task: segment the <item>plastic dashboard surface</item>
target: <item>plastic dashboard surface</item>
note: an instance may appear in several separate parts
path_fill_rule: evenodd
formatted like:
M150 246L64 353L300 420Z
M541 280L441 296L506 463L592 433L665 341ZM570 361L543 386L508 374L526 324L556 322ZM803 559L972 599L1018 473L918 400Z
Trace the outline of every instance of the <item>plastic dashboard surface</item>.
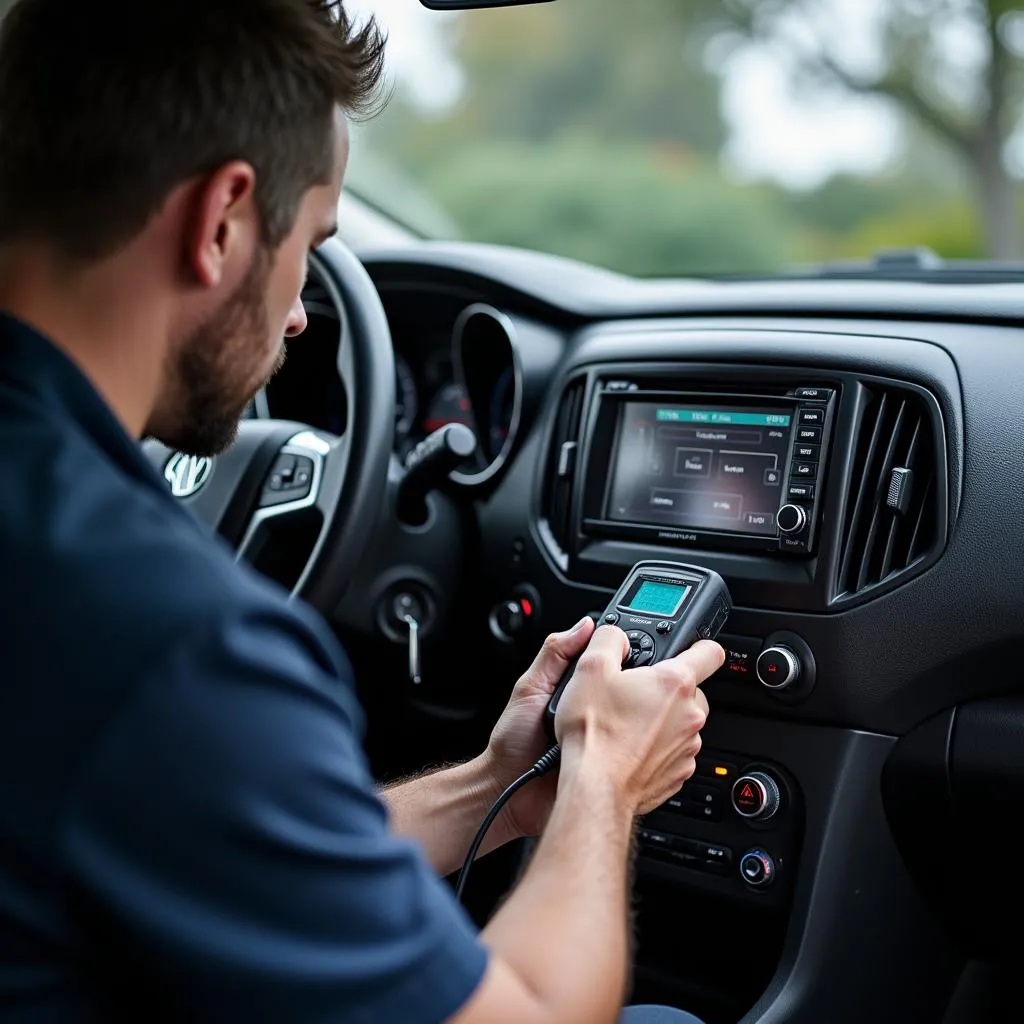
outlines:
M476 504L489 601L502 601L522 583L533 585L543 599L538 631L556 628L605 603L614 584L567 573L548 553L538 531L540 486L562 382L599 364L694 366L777 368L799 384L802 371L876 375L923 386L935 397L942 417L948 472L948 537L940 558L928 571L861 605L828 612L820 602L801 601L777 578L779 563L691 547L675 551L684 560L705 560L731 583L741 564L750 581L726 629L753 638L788 629L805 637L817 661L817 685L804 701L784 708L759 686L725 680L713 683L717 702L737 710L901 734L931 715L962 700L1006 691L1016 685L1016 655L1024 636L1024 529L1024 462L1018 454L1023 427L1018 388L1024 377L1024 285L929 285L904 282L641 282L556 258L486 246L439 244L363 255L377 284L453 293L495 303L517 319L562 333L564 350L537 415L523 425L522 445L495 489ZM799 588L806 565L790 562L791 583ZM635 549L630 555L666 558L666 550Z
M737 602L725 631L755 646L779 636L799 638L815 659L814 686L791 701L772 694L750 677L724 676L706 684L712 711L706 734L708 750L730 751L737 768L762 765L791 780L796 818L779 818L764 832L745 832L724 790L707 805L682 804L650 825L665 852L645 858L655 882L689 885L682 906L707 910L701 928L721 923L722 941L742 933L766 960L763 974L744 990L731 957L716 992L701 991L724 962L709 951L695 971L679 953L679 938L664 889L657 889L645 922L642 911L639 964L709 1020L779 1021L937 1019L956 969L935 920L906 873L883 809L881 775L897 739L935 715L971 701L1021 690L1018 653L1024 636L1024 469L1020 388L1024 378L1024 285L928 285L905 282L641 282L549 257L479 246L432 245L366 256L377 284L453 294L496 304L516 320L560 335L563 349L535 415L523 423L521 445L494 488L473 500L481 569L474 600L484 611L529 586L537 601L534 627L510 645L491 639L488 656L513 668L530 660L542 635L604 606L628 564L648 557L703 563L724 575ZM798 559L689 545L670 548L577 534L559 558L542 530L543 497L563 385L576 377L590 379L611 367L699 384L701 377L796 385L833 381L846 400L866 378L923 390L932 397L947 475L941 551L922 571L857 602L836 605L833 567L850 477L832 477L814 556ZM739 853L758 842L782 861L792 887L766 899L745 889L739 875L709 876L675 862L699 855L694 840ZM854 422L848 409L840 411L833 445L851 445L840 421ZM784 923L767 924L774 903ZM943 778L941 748L934 776Z

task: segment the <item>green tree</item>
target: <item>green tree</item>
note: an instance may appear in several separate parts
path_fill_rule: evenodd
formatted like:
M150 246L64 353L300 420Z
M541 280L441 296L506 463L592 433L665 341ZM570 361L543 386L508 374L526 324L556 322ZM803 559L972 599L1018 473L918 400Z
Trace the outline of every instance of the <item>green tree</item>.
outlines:
M582 139L566 139L543 147L522 142L490 143L466 150L457 162L436 164L425 180L430 191L479 240L543 250L641 276L778 271L796 256L775 199L768 191L732 186L723 180L714 165L688 155L681 148L604 144Z
M719 113L720 79L702 60L718 0L645 0L635 5L616 0L560 0L555 4L466 12L452 23L450 45L468 84L461 102L437 118L404 110L400 95L379 128L376 142L392 152L423 157L429 153L449 152L461 143L496 139L544 144L567 133L607 141L672 142L698 153L717 154L727 133Z
M987 250L995 258L1018 258L1024 255L1024 238L1016 205L1016 185L1007 166L1006 151L1009 140L1024 126L1024 15L1017 0L888 0L879 6L875 28L878 60L858 60L849 40L835 33L830 5L819 0L727 0L725 8L744 35L786 48L802 83L812 88L837 87L852 93L885 97L946 145L969 170L977 204L984 222Z

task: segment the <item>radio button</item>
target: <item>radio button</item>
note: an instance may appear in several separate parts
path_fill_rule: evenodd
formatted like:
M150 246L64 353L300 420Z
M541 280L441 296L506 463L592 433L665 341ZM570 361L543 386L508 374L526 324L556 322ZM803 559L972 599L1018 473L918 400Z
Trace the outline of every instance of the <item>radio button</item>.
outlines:
M812 479L816 478L817 468L816 464L812 463L797 462L793 464L791 475L797 478Z
M812 484L798 483L800 484L791 484L788 490L788 495L789 499L809 500L813 499L815 492L815 486Z
M820 444L822 437L822 429L819 427L798 427L796 434L797 442L816 444Z
M794 393L797 398L808 400L825 401L831 398L833 391L827 388L811 387L802 387L796 389Z
M805 461L817 461L821 446L815 445L797 444L794 449L794 458Z
M815 408L804 408L799 411L799 424L822 426L824 422L825 408Z

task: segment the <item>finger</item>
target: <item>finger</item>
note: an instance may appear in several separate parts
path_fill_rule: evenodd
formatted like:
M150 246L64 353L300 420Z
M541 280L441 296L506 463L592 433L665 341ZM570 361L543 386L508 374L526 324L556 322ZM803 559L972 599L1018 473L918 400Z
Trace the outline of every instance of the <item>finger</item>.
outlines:
M629 640L624 632L616 626L608 625L602 625L595 630L583 657L589 663L613 665L619 669L629 654L630 648Z
M594 631L594 621L587 615L568 631L550 634L545 640L543 646L526 674L534 684L548 685L552 690L571 660L584 650Z
M725 650L717 643L710 640L701 640L664 664L683 666L692 672L698 686L702 683L722 666L725 660Z

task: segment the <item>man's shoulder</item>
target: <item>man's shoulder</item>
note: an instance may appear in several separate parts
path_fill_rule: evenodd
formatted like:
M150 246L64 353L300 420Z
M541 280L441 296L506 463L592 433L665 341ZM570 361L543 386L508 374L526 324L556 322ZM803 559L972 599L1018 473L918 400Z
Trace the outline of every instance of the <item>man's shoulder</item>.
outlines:
M0 461L0 532L7 542L8 554L0 563L0 592L7 594L6 627L25 641L6 666L6 671L67 701L86 688L100 705L119 702L159 665L171 657L200 657L202 638L221 633L256 643L261 636L287 636L333 678L348 676L349 666L328 628L315 613L239 561L228 546L147 481L134 478L81 435L35 419L20 434L23 450Z

